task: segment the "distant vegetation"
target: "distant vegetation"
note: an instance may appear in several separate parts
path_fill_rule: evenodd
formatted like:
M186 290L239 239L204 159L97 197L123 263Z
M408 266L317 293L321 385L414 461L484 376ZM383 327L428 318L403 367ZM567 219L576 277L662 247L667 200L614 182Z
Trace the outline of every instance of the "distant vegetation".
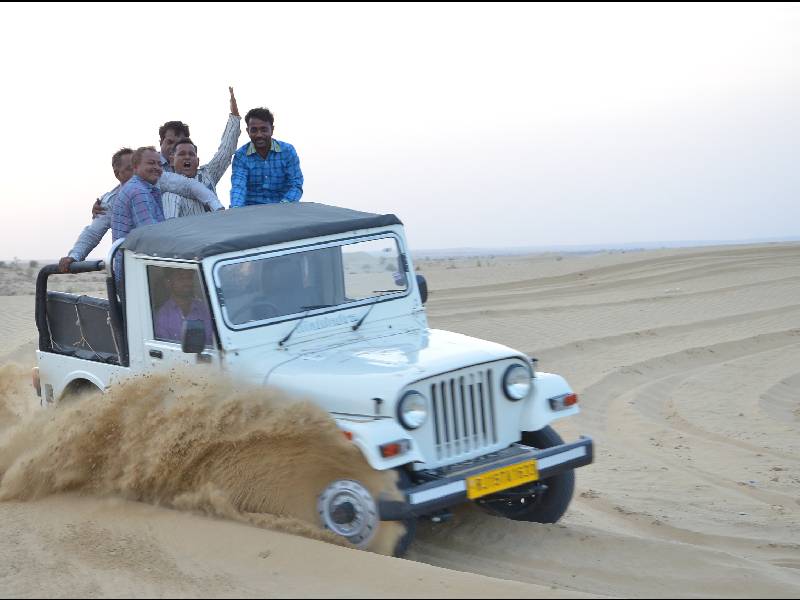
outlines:
M32 260L15 257L11 260L0 260L0 296L6 296L33 295L39 270L43 265L56 263L58 260ZM80 294L87 294L99 297L105 297L105 274L101 272L78 275L58 275L50 277L48 284L48 289L57 291Z

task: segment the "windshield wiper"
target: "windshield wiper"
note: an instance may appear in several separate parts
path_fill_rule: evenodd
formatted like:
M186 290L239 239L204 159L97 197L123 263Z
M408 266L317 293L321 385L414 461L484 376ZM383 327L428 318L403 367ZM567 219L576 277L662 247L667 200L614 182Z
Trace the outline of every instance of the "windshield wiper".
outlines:
M283 347L284 345L292 336L308 315L309 311L314 309L308 309L298 321L297 323L289 332L284 338L279 341L279 347Z
M318 305L312 305L299 307L306 311L289 333L281 340L279 342L279 346L281 347L289 340L305 319L312 310L331 307L336 305L330 304L322 304Z
M373 303L355 325L351 326L353 331L357 331L361 326L376 304L377 303Z
M335 305L314 305L310 306L304 306L300 308L307 309L303 316L299 319L297 323L285 337L279 341L278 345L282 347L293 335L311 311L316 309L329 307ZM372 304L356 324L352 326L352 330L355 331L359 329L376 304Z

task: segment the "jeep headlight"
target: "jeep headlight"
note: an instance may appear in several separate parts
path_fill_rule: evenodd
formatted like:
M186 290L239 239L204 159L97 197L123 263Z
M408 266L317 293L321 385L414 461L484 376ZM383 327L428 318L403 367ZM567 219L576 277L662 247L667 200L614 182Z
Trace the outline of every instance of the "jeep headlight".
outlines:
M509 399L513 401L519 401L529 396L532 386L532 373L530 367L520 364L513 364L506 371L503 378L503 388L504 392Z
M427 399L421 393L414 391L408 391L401 399L398 405L398 416L402 424L406 429L413 430L422 426L425 422L428 416L428 406Z

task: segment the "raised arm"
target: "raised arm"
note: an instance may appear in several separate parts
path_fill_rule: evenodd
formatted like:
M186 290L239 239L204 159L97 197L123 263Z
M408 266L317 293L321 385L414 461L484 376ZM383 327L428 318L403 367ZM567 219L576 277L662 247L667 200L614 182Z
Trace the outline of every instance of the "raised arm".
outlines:
M232 183L231 192L231 199L230 208L246 206L248 172L244 156L240 154L234 154L231 179Z
M236 149L240 133L240 117L237 104L232 87L229 87L230 97L230 114L224 131L222 136L220 145L215 155L205 166L208 177L213 181L214 185L218 183L231 163L231 159Z
M302 196L304 179L300 168L299 157L292 146L292 150L286 162L287 180L290 186L281 202L298 202Z
M180 196L198 201L213 211L220 210L224 208L215 193L209 189L199 181L175 173L163 172L158 181L158 187L164 192L170 192Z

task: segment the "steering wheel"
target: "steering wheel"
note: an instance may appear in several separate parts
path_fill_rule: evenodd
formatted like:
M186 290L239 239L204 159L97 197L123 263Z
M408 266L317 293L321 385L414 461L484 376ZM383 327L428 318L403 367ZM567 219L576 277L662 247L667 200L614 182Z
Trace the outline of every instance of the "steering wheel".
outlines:
M245 304L230 314L230 318L234 323L239 324L249 321L256 320L255 317L259 320L279 316L281 312L276 305L265 300L257 300L250 304Z

